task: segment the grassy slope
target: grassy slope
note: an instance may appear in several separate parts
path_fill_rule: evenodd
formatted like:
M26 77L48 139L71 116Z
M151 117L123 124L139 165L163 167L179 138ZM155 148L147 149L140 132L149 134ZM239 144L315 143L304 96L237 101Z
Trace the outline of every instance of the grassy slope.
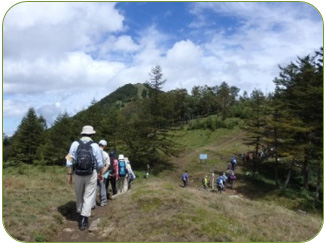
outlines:
M299 242L309 240L317 234L321 226L322 221L320 217L312 216L303 216L294 211L282 207L271 201L251 200L246 197L247 192L243 190L247 181L241 179L241 168L238 172L240 178L235 190L228 189L220 195L213 192L202 190L200 180L203 175L208 174L213 170L221 173L225 170L226 162L233 153L240 153L247 148L241 144L242 133L236 130L232 131L220 130L215 132L203 131L193 131L183 132L182 139L186 144L187 150L178 158L174 159L175 168L173 172L168 171L161 173L159 177L154 177L147 180L139 180L132 190L115 201L109 212L115 211L117 213L107 218L103 217L102 227L103 241L135 242ZM190 187L185 189L181 187L180 175L185 168L190 172ZM199 153L208 153L209 161L205 164L200 164L198 158ZM122 229L126 228L130 234L124 235ZM242 191L237 191L238 187Z
M202 190L200 180L203 175L208 174L212 171L224 172L227 160L235 153L237 154L248 150L241 142L243 134L237 130L217 130L213 132L201 130L194 131L179 131L176 140L182 141L185 145L185 150L180 157L171 160L175 168L171 171L165 171L156 176L152 176L147 180L143 179L144 172L138 172L132 190L110 202L106 207L96 209L91 221L100 218L100 230L94 233L78 232L75 213L73 187L66 184L66 177L64 168L56 168L38 169L27 167L22 169L10 168L4 170L3 181L4 188L3 201L3 214L4 224L8 233L19 240L27 241L94 242L209 242L300 242L309 240L317 234L322 224L322 217L310 215L304 216L294 211L280 206L277 202L265 197L259 186L253 186L247 187L249 183L243 176L242 167L238 169L237 174L238 178L235 190L229 189L221 194ZM190 186L185 189L181 187L180 175L186 168L190 174ZM209 162L200 165L198 158L200 153L208 153ZM73 228L73 233L64 234L61 230L68 227Z

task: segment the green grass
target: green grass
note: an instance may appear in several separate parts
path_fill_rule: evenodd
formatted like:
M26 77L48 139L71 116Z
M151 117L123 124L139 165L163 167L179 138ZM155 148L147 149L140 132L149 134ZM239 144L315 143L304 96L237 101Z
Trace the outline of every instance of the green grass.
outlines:
M49 241L54 232L63 224L63 218L57 208L66 203L69 199L73 199L74 195L72 187L67 185L65 170L63 167L36 167L25 165L15 167L10 167L3 170L3 211L4 225L7 233L17 240L32 241Z
M166 169L158 175L151 174L148 180L143 178L145 171L136 171L137 178L132 184L132 189L108 204L101 215L100 230L94 234L103 242L303 242L315 237L322 225L322 215L309 214L305 216L298 214L296 209L307 206L310 194L304 192L300 194L293 189L283 192L273 186L273 181L262 176L255 180L245 177L245 172L240 167L237 173L239 179L236 183L236 191L219 194L202 190L200 181L202 177L212 171L223 172L231 155L243 152L247 149L242 143L243 132L236 129L220 129L212 131L178 129L176 139L185 146L185 151L178 157L172 158L170 162L176 167L171 171ZM3 220L6 231L15 239L26 242L44 242L55 241L54 236L65 228L65 220L75 212L75 198L73 186L67 184L65 167L37 167L23 165L14 167L6 167L3 171ZM181 174L184 169L188 169L191 181L189 187L185 189L181 187ZM199 162L199 153L208 153L209 161L204 164Z

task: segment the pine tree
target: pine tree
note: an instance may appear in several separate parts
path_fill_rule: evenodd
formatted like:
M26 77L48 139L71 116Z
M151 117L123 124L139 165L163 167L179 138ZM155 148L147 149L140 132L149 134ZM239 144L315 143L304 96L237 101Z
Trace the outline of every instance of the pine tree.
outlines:
M35 112L34 108L30 108L18 127L18 128L13 137L13 148L15 160L18 162L24 162L22 163L32 164L36 158L36 153L39 147L44 141L44 133L46 126L45 120L42 116L38 117Z
M156 161L161 159L163 155L169 156L174 155L177 151L177 146L168 130L172 120L170 116L173 112L173 109L167 95L160 91L167 80L163 79L163 75L161 67L157 65L154 67L149 75L150 77L148 84L152 89L151 94L149 99L144 99L142 103L142 109L140 112L140 119L144 122L142 122L146 128L146 138L148 142L150 142L148 150L148 156L150 156L152 161Z
M76 135L73 129L74 127L73 122L70 118L66 112L64 113L60 113L55 120L53 126L48 130L45 142L39 149L37 153L38 158L39 162L48 165L63 165L65 162L65 157L69 149L71 142L76 139Z
M245 122L246 122L245 130L247 131L247 136L245 139L245 144L249 145L254 147L254 153L253 151L254 161L253 159L254 167L254 171L256 171L259 162L258 153L259 151L264 145L263 139L265 135L266 117L266 99L263 93L259 90L254 90L251 94L251 99L249 104L250 110L248 117Z
M308 188L312 168L316 163L322 161L323 109L323 81L322 62L318 59L316 63L316 58L321 56L322 51L314 57L307 56L303 58L298 58L297 62L284 67L280 67L281 71L280 76L274 80L276 87L276 93L278 93L283 105L287 112L293 119L296 123L288 123L293 133L292 132L293 145L296 146L298 152L295 161L300 163L302 169L303 181L305 188Z

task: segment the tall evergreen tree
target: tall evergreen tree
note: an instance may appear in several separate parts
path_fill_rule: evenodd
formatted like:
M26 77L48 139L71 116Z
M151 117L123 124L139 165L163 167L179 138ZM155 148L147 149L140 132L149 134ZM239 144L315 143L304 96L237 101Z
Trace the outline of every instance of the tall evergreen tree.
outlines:
M68 114L65 112L59 114L54 122L53 126L48 130L45 142L39 149L37 153L38 160L42 163L49 165L61 165L65 163L65 157L69 149L71 142L75 140L76 138L75 130L73 128L75 127L73 123Z
M254 169L255 171L258 163L258 153L264 144L263 139L265 135L266 117L266 99L263 93L259 90L254 90L251 94L251 98L249 106L250 106L250 110L248 118L246 120L246 124L245 129L247 132L247 136L245 140L245 144L249 145L254 147L254 153L253 151L254 158L253 163L254 161Z
M176 153L176 145L172 139L170 133L168 133L168 128L171 124L171 119L170 114L173 113L168 96L161 92L162 87L166 81L163 77L162 68L158 65L154 67L149 75L150 77L148 84L152 89L151 91L151 95L149 99L144 99L142 105L141 116L143 123L147 128L147 139L150 143L148 150L148 154L152 159L152 161L156 161L161 159L163 155L170 156Z
M44 141L44 133L46 126L45 120L42 116L38 117L35 112L34 108L30 108L18 127L18 128L13 137L13 150L15 159L17 162L21 162L29 164L33 164L33 163L36 158L36 153L38 148Z
M299 159L298 161L302 162L302 172L304 181L304 185L307 189L311 172L311 168L315 162L322 161L322 137L323 131L322 127L323 123L323 82L322 63L318 59L316 63L316 58L321 56L319 51L316 57L307 56L303 58L298 58L297 62L284 67L280 67L281 70L280 77L275 79L276 91L279 95L282 102L287 105L287 110L289 114L301 122L301 126L293 128L295 133L293 137L296 147L304 154L303 159Z
M217 102L219 110L222 116L222 119L225 120L227 116L231 106L234 104L236 97L239 91L239 89L238 88L233 86L231 88L226 82L222 82L222 83L219 87L216 97L217 97Z

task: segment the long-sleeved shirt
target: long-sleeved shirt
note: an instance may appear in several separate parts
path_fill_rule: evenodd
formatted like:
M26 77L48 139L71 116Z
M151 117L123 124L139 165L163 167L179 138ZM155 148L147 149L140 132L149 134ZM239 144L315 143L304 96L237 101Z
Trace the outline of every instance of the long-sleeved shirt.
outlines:
M93 143L91 144L93 155L95 159L96 168L99 169L104 167L103 158L102 153L97 143ZM73 161L76 161L76 154L79 143L78 141L74 141L71 145L69 152L69 153L66 158L67 158L66 165L68 167L72 167L73 163ZM88 142L93 140L89 137L85 136L80 139L80 140L84 142Z
M115 177L117 180L119 177L119 171L118 160L116 159L111 159L112 169L112 171L110 171L110 175L111 177Z
M183 173L182 176L182 180L187 181L188 179L188 174L187 173Z

